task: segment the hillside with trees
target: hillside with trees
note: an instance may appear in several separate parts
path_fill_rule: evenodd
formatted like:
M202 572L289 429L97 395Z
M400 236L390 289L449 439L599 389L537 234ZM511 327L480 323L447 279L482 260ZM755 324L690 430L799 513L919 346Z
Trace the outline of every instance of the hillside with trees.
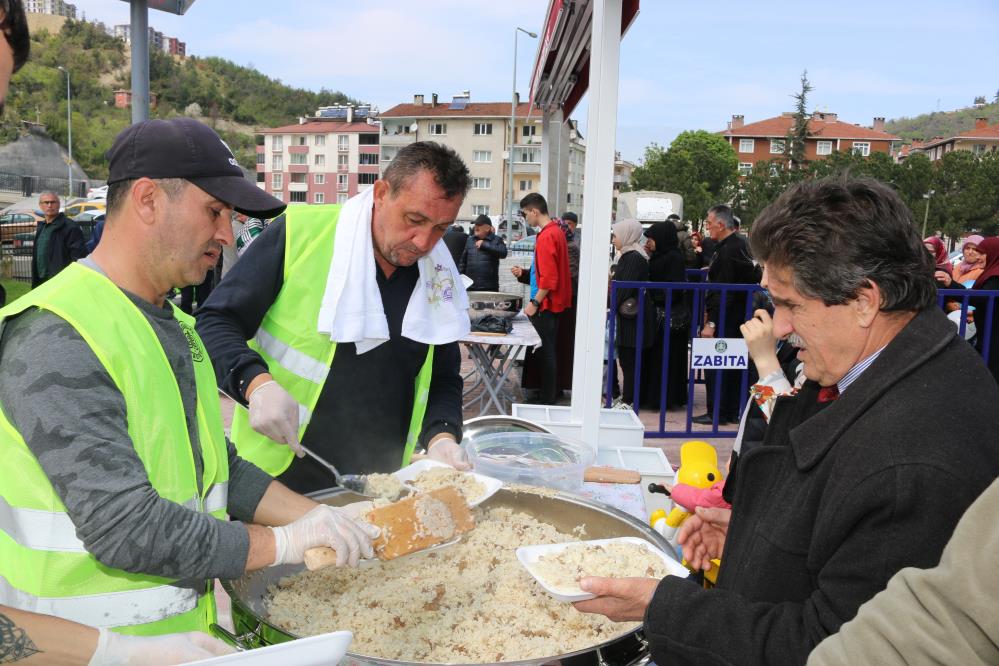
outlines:
M986 117L991 125L999 122L999 91L997 91L995 101L986 105L984 96L976 99L976 106L950 111L938 111L919 115L912 118L902 118L889 120L885 126L886 131L901 137L908 143L914 140L928 140L934 137L948 138L974 128L976 118Z
M129 48L122 40L107 35L88 22L67 20L57 34L38 29L32 36L30 61L13 77L7 98L5 115L0 123L0 143L10 142L25 130L23 121L42 124L53 139L66 146L67 140L66 78L59 66L67 68L71 74L73 159L94 179L106 179L107 167L104 155L116 134L131 122L131 109L115 109L113 90L130 88ZM220 132L244 168L255 169L254 127L266 127L292 123L300 116L313 113L318 106L358 102L337 91L323 90L316 92L288 86L253 69L216 57L179 59L160 52L150 52L150 90L158 95L158 106L150 111L150 118L166 118L182 115L199 117Z

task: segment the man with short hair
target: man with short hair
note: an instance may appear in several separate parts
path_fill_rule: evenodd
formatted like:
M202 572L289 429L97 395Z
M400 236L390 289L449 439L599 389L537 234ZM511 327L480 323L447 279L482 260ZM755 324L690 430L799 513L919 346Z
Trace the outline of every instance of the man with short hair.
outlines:
M171 288L200 282L232 238L229 218L233 207L250 214L276 215L284 205L246 180L230 151L211 128L190 118L139 122L119 133L110 151L107 232L91 257L69 265L60 274L0 311L0 455L6 467L0 490L0 579L0 604L47 613L101 628L104 648L109 644L108 630L149 636L207 630L214 620L213 578L238 578L248 571L286 563L301 563L309 546L332 546L341 565L372 554L373 527L355 521L357 510L334 509L292 492L238 456L224 436L214 372L191 319L165 299ZM99 646L98 651L110 664L111 656Z
M716 245L707 274L707 282L723 284L756 284L759 280L759 272L752 259L747 241L738 231L735 217L728 205L716 205L709 210L705 226ZM708 291L705 300L705 314L700 333L701 338L741 338L740 325L748 319L746 311L747 292L728 292L722 318L721 291ZM741 372L717 370L705 372L708 412L692 419L693 423L708 425L713 423L713 401L720 392L718 424L738 423L740 419L740 402Z
M272 222L253 242L198 312L198 328L215 365L219 386L239 403L234 414L231 437L241 454L294 489L305 493L335 485L328 468L301 453L306 448L344 473L391 472L408 463L418 444L439 461L468 468L460 445L462 423L460 357L457 341L470 331L465 290L442 238L454 221L471 182L467 168L454 150L434 142L416 142L403 148L376 183L341 206L290 206L283 221Z
M798 183L762 212L753 225L752 248L765 267L762 283L772 295L774 333L797 346L807 380L796 394L778 397L763 443L739 458L732 509L700 509L682 525L679 540L693 569L708 569L712 558L722 559L716 587L708 590L671 576L661 580L588 578L580 586L599 598L576 604L579 610L603 613L616 620L644 620L646 634L656 663L769 664L804 663L813 647L845 623L903 567L935 567L960 517L999 474L999 390L978 354L960 338L937 304L932 259L924 250L910 212L893 188L869 179L828 179Z
M468 238L464 250L458 263L458 271L472 279L473 283L468 287L468 291L499 291L498 269L500 260L506 257L508 252L505 242L494 231L491 220L487 215L479 215L474 222L473 235Z
M559 224L552 224L545 198L537 193L530 193L521 200L520 207L529 226L539 229L536 239L534 260L530 271L525 271L519 266L510 267L512 274L520 281L531 285L530 299L524 310L541 338L541 347L532 353L538 359L541 373L541 388L537 402L541 404L555 404L558 396L557 357L556 343L559 317L561 313L572 306L572 286L566 237Z
M38 223L34 237L32 267L32 288L36 287L57 274L71 263L87 255L86 243L81 230L77 224L60 211L60 197L52 191L43 191L39 197L39 207L45 219Z

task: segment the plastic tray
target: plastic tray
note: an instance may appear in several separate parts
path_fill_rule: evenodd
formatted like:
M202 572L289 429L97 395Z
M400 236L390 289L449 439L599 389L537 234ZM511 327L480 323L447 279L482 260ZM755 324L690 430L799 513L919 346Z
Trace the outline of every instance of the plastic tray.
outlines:
M630 543L642 546L662 559L670 575L681 577L687 577L689 571L678 562L646 540L636 537L620 537L616 538L519 547L516 551L517 558L524 567L547 593L557 600L564 602L573 602L586 600L594 598L595 594L583 592L579 587L567 588L558 588L551 586L536 574L532 565L537 562L542 555L557 553L569 547L584 545L600 545L612 543Z
M435 467L451 467L447 464L434 460L422 459L391 474L408 487L422 472ZM474 501L470 501L469 505L473 507L477 506L496 493L503 485L502 480L474 472L462 472L471 475L487 489L484 494Z
M350 631L339 631L300 639L279 644L212 658L196 662L200 665L213 666L217 665L238 664L245 666L269 666L280 663L291 664L298 666L319 666L338 663L345 655L351 643L353 636Z

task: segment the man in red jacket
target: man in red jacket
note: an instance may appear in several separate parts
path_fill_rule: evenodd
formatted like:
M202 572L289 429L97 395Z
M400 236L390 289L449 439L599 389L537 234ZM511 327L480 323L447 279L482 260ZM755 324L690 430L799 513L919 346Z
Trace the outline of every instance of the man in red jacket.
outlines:
M538 193L530 193L519 202L523 215L530 226L539 229L535 246L535 255L530 277L531 297L523 312L530 318L542 341L541 348L535 351L541 369L542 383L538 402L542 404L555 404L557 396L556 340L559 314L572 306L572 286L566 237L560 226L552 223L545 198ZM527 275L518 265L510 270L520 280Z

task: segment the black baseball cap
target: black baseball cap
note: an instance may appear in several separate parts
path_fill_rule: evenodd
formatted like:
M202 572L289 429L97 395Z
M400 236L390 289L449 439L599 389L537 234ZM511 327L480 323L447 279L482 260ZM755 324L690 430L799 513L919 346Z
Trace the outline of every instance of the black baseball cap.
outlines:
M145 177L153 179L180 178L191 182L207 193L232 206L237 211L254 218L269 219L278 215L287 207L284 203L267 193L245 178L232 152L214 130L199 121L188 118L175 118L167 120L155 119L135 123L119 133L106 156L109 161L108 184Z

